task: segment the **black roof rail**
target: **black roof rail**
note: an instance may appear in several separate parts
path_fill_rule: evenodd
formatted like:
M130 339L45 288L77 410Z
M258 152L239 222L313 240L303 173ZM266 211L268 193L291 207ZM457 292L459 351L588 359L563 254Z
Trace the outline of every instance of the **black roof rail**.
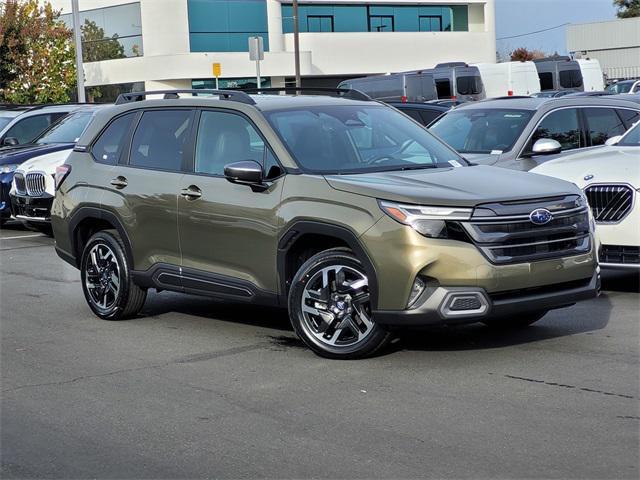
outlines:
M510 95L506 96L502 96L486 98L486 100L494 100L513 99L518 99L533 98L533 97L526 95Z
M229 100L247 104L254 105L255 101L248 95L242 91L236 90L195 89L175 89L171 90L164 90L135 92L123 93L118 96L115 103L117 105L133 102L145 100L147 95L163 95L163 99L177 99L180 93L191 93L194 97L200 94L211 95L218 95L221 100Z
M372 98L360 91L355 89L320 87L304 87L287 86L283 87L253 88L241 90L250 93L262 93L293 92L307 92L330 93L335 93L344 98L355 100L368 101L372 101Z

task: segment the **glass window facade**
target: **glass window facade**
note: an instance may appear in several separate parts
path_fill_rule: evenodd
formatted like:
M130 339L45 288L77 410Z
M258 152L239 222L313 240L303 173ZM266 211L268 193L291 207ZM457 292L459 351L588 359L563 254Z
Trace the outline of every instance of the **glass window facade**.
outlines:
M219 79L219 89L231 89L236 88L243 89L248 89L257 88L257 80L254 76L250 78L235 78ZM192 89L216 89L216 83L215 79L197 79L192 81ZM271 87L271 80L268 76L261 78L261 88L267 88Z
M464 5L444 5L438 6L406 5L337 5L299 4L299 27L301 32L322 32L326 31L343 32L391 31L402 32L437 31L468 31L468 7ZM293 33L293 8L291 4L282 4L283 33ZM328 22L323 27L319 27L318 17L331 19L331 30L327 30Z
M82 39L83 61L89 62L140 56L143 56L143 43L140 8L139 1L132 3L97 9L81 11L80 16ZM61 18L71 29L73 24L71 14L65 14Z
M190 51L195 52L243 52L248 51L248 38L254 36L262 36L266 52L268 48L266 0L188 0L188 8L190 39Z

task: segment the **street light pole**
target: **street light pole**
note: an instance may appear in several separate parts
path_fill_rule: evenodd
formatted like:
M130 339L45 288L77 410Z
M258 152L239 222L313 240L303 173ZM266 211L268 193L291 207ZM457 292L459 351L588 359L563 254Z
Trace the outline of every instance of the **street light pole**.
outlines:
M73 27L75 48L76 60L77 84L78 102L82 103L86 102L84 83L84 77L82 53L80 18L79 13L78 0L72 0L72 9Z
M294 50L295 72L295 77L296 87L299 88L301 87L300 67L299 37L299 25L298 4L298 0L293 0L293 9L294 31Z

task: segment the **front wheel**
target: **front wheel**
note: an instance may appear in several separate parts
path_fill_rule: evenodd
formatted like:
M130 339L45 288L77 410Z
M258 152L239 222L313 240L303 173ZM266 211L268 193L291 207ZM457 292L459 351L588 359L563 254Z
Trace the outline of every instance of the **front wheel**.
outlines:
M136 315L142 307L146 298L146 291L134 284L132 279L123 244L117 232L113 230L99 231L91 237L84 248L81 260L81 277L84 294L87 302L92 311L102 319L113 320L125 319Z
M390 333L372 320L369 280L361 263L350 251L343 249L331 249L314 255L302 265L294 277L289 295L289 314L292 325L297 335L316 353L324 357L338 359L354 359L371 355L385 345L390 337Z
M544 310L545 311L536 311L507 317L491 318L487 319L482 322L490 328L504 330L524 328L538 321L545 316L548 311Z

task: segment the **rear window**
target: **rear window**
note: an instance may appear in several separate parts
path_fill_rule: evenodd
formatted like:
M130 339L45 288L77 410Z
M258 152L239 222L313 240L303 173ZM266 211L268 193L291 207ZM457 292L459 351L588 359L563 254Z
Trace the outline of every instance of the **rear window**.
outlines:
M498 154L512 149L517 140L533 115L533 111L523 110L499 109L473 109L451 110L431 125L430 130L459 152L466 153Z
M561 88L577 88L582 87L583 83L582 75L580 70L564 70L559 72L559 80Z
M539 77L541 88L541 90L552 90L555 88L553 80L553 74L550 72L542 72L544 73L539 73Z
M448 98L452 98L451 86L451 82L447 79L436 79L435 82L437 92L437 96L439 99Z
M476 95L482 93L482 85L481 78L477 76L462 76L457 78L456 82L458 94L465 95Z

